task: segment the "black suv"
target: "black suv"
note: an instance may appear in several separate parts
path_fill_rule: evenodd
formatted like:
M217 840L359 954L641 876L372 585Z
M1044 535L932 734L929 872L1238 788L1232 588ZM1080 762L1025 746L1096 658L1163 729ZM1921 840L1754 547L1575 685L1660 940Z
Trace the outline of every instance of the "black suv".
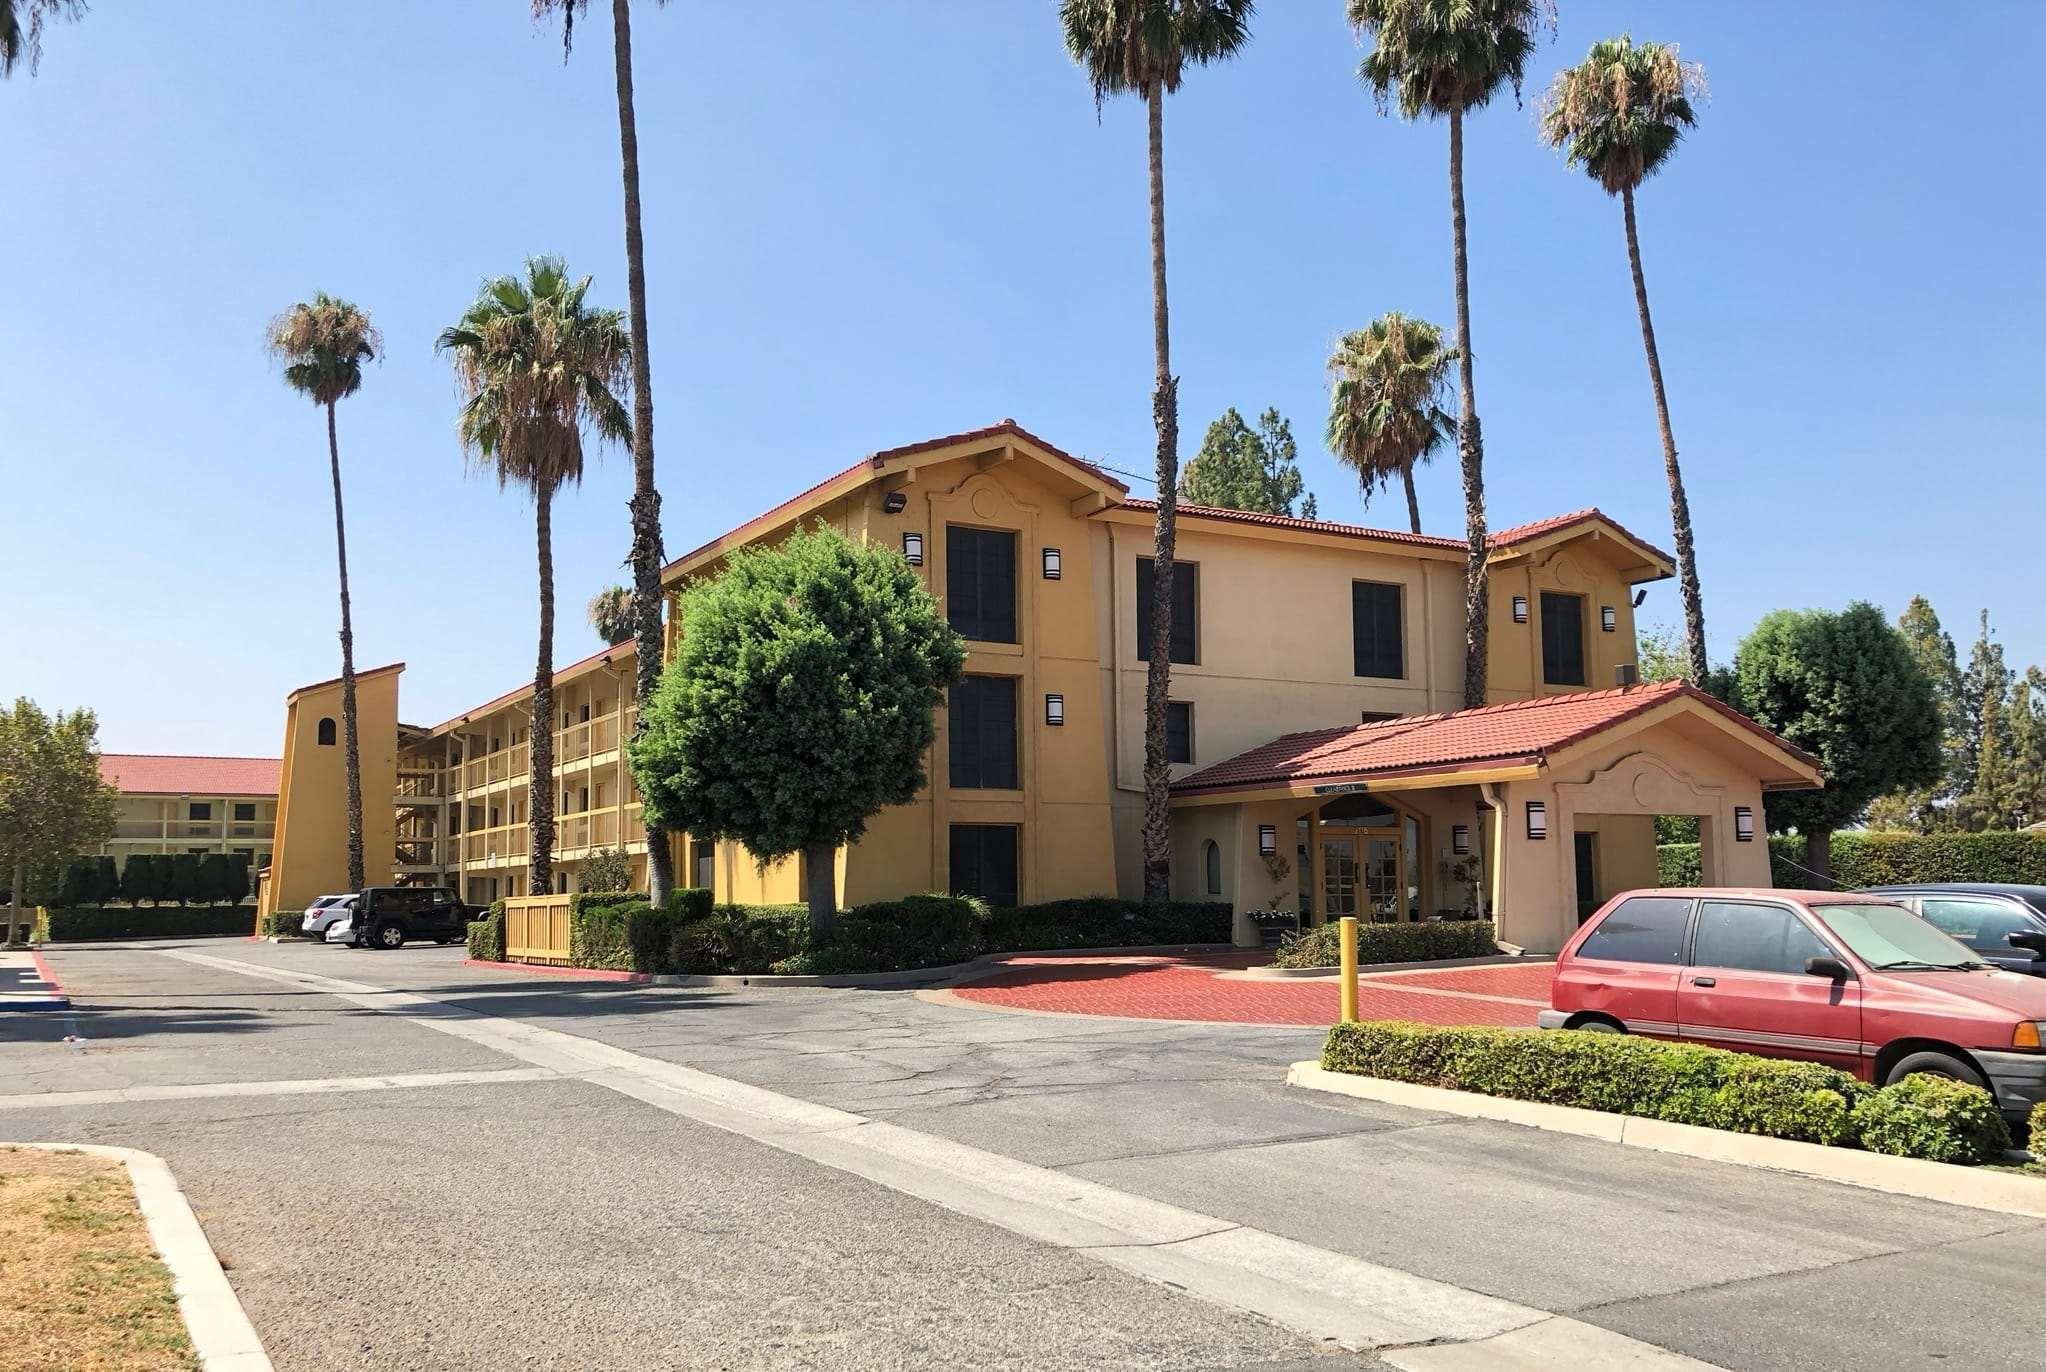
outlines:
M1992 883L1924 883L1869 888L1869 893L1881 895L1915 910L1922 918L2001 969L2046 977L2046 886Z
M409 939L430 939L442 945L456 943L466 937L466 925L475 912L459 900L453 890L445 886L386 886L366 888L361 892L352 915L354 946L381 949L398 949Z

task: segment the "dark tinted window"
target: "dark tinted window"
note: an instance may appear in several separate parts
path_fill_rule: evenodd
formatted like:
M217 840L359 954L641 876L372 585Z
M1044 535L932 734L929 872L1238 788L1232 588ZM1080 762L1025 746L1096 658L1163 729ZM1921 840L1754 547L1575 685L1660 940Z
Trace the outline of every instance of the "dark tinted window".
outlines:
M1794 974L1802 974L1808 957L1835 956L1834 951L1785 907L1722 901L1705 901L1701 906L1691 963L1695 966Z
M1354 674L1361 677L1400 678L1404 676L1402 625L1402 588L1398 584L1353 582L1353 642Z
M1018 902L1017 864L1018 828L1008 825L951 825L950 830L951 890L955 893L978 896L997 907L1014 907Z
M1600 921L1576 951L1576 957L1627 962L1674 965L1680 963L1685 930L1691 902L1683 897L1636 897L1623 902Z
M1544 682L1553 685L1583 685L1586 681L1583 647L1583 597L1544 591L1540 596Z
M968 676L950 690L948 717L949 779L953 788L980 789L1018 789L1017 735L1017 679L1008 677Z
M1016 533L948 525L946 560L947 611L950 625L968 640L1017 643L1016 586Z
M1197 662L1197 613L1196 564L1175 560L1173 565L1172 618L1170 629L1169 660L1176 663L1193 664ZM1138 658L1148 660L1152 629L1152 604L1154 581L1154 564L1152 558L1139 558L1137 568L1137 638L1136 651Z
M1192 706L1186 702L1169 702L1166 715L1166 758L1169 763L1190 763L1194 760Z
M1212 895L1222 894L1221 856L1218 844L1211 839L1203 843L1206 892Z
M189 804L189 819L196 821L211 820L211 803L199 803L195 802Z
M234 819L238 821L253 821L256 816L256 807L254 803L236 803L234 807Z
M1922 915L1932 925L1977 952L2009 954L2014 951L2006 939L2008 934L2021 932L2041 932L2040 924L2013 906L1994 901L1926 896L1922 901Z
M336 739L336 730L335 721L329 717L323 717L317 723L317 746L334 746Z

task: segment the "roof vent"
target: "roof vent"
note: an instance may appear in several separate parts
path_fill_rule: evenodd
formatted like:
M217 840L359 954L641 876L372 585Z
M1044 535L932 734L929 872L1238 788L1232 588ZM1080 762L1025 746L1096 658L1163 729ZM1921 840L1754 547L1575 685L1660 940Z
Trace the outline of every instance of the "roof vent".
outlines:
M1622 689L1639 684L1639 676L1637 666L1632 663L1621 663L1615 666L1615 677L1616 685Z

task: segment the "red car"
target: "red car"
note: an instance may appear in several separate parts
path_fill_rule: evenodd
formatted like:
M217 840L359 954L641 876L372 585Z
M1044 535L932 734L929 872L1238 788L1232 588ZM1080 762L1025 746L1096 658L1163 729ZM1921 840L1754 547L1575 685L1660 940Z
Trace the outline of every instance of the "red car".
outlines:
M1639 890L1617 895L1587 919L1558 956L1549 1009L1538 1016L1540 1027L1629 1032L1779 1057L1818 1060L1882 1085L1917 1072L1950 1077L1989 1088L2007 1116L2021 1117L2046 1095L2046 979L1997 969L1899 904L1862 894L1724 888Z

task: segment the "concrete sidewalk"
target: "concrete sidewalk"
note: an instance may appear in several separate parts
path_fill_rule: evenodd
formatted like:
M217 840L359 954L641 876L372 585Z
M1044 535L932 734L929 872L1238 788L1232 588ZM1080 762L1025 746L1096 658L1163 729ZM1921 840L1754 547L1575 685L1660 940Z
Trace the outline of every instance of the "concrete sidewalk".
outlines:
M28 950L0 950L0 1012L12 1010L30 1011L64 1009L69 1003L62 987L44 965L38 954Z

